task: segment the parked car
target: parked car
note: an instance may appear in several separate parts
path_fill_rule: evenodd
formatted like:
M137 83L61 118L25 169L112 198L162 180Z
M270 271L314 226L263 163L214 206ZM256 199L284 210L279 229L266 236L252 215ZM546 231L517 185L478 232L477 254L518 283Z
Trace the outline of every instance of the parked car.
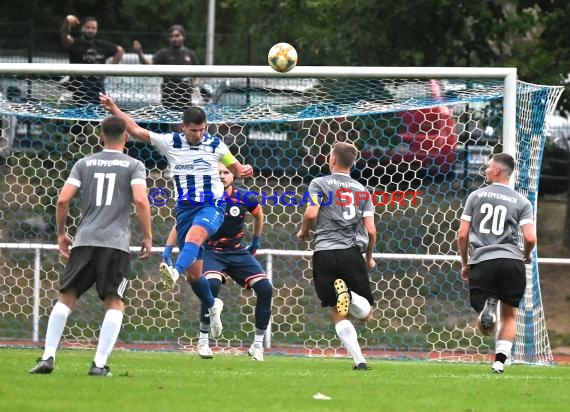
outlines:
M334 122L324 122L314 135L314 145L319 152L313 152L314 164L310 166L309 175L316 176L329 173L325 158L333 141L346 139L355 142L361 150L361 155L351 173L354 178L369 186L396 185L401 188L419 185L425 178L438 179L452 175L457 154L456 149L458 138L455 117L448 106L435 106L421 109L390 113L374 114L366 116L358 122L351 122L344 117L336 118ZM442 95L440 83L434 80L428 83L430 97L437 99ZM384 90L383 93L394 93L398 90ZM331 133L333 127L340 129Z

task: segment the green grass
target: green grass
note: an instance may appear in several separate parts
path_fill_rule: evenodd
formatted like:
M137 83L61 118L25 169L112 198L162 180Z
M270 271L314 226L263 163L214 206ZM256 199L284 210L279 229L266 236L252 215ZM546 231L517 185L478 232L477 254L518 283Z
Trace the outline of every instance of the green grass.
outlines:
M570 404L570 366L540 367L513 365L502 375L490 374L490 364L478 364L376 360L369 361L371 371L351 371L351 360L344 358L312 358L269 355L263 363L252 362L247 356L217 354L212 361L198 359L197 355L188 353L115 351L110 360L113 378L89 377L87 371L93 356L93 350L61 350L58 354L56 369L52 375L30 375L28 371L42 352L38 350L2 348L0 352L0 411L87 411L100 410L123 411L264 411L503 411L567 411ZM319 392L331 400L317 400L312 397Z

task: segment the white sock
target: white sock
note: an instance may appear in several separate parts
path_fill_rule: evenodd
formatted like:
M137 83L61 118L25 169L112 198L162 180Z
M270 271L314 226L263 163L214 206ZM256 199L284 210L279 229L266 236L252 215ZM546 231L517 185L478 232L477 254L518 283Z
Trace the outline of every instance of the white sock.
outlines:
M209 333L199 332L199 341L204 341L208 342L209 340Z
M106 366L107 360L112 351L120 331L123 315L122 311L114 309L109 309L106 313L103 322L102 322L99 340L94 360L97 367L102 367Z
M72 310L66 305L58 301L54 306L50 314L46 333L44 355L43 353L42 359L47 359L50 357L55 357L56 352L68 318Z
M256 344L263 345L264 335L265 337L265 332L262 334L257 334L256 332L254 339L254 344Z
M367 299L351 291L351 302L349 308L349 313L358 319L362 319L366 318L369 314L371 310L371 306Z
M366 361L361 351L360 344L359 346L357 333L351 321L344 319L339 322L335 325L335 329L337 334L341 340L343 344L353 358L355 364L364 363Z
M495 353L501 353L505 355L506 355L508 359L510 356L513 344L511 341L503 340L500 340L496 341L495 349Z

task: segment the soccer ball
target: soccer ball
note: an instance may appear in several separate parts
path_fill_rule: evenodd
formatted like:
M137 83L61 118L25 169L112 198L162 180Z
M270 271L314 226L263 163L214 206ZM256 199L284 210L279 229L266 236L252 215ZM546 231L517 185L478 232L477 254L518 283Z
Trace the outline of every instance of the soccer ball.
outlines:
M276 44L269 50L268 57L268 63L275 71L283 73L288 72L296 66L298 58L297 53L294 47L287 43L282 42Z

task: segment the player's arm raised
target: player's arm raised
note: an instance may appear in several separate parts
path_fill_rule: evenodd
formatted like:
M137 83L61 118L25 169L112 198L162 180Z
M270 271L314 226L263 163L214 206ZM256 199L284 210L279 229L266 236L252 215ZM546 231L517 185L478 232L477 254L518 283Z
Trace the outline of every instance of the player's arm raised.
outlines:
M111 98L103 93L100 93L99 96L101 106L116 116L124 119L127 124L127 132L132 136L146 143L150 143L150 133L148 130L141 127L130 117L121 110Z

